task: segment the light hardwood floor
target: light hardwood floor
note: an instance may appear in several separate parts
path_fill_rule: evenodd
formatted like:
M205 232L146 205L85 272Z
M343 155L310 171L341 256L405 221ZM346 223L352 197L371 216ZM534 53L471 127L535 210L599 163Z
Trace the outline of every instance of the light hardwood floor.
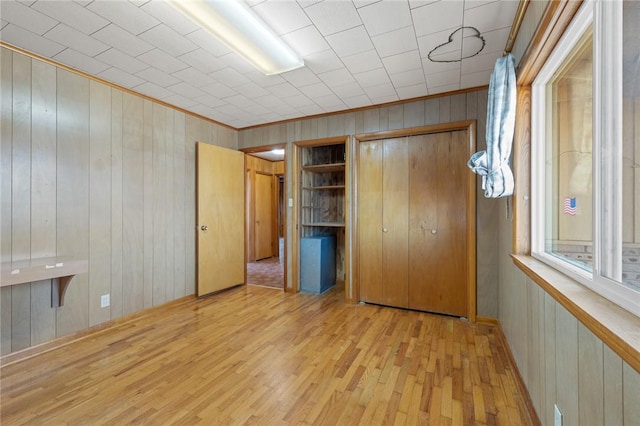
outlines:
M1 368L1 424L111 424L273 424L388 425L397 424L500 424L504 425L531 424L522 395L517 390L515 374L495 329L484 325L472 325L459 319L370 305L348 305L343 302L344 291L336 287L324 295L290 294L263 287L243 286L200 300L193 299L110 328L63 347Z

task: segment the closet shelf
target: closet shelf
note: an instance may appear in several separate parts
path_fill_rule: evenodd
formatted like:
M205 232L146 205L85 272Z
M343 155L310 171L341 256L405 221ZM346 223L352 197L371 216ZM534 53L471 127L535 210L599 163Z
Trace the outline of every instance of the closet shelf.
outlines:
M340 171L345 171L345 163L343 162L341 163L334 163L320 164L303 166L302 169L305 171L316 173L324 173Z
M302 226L313 227L327 227L344 228L345 226L344 222L313 222L309 223L303 223Z
M307 186L303 187L303 189L308 190L341 190L345 189L345 185L325 185L321 186Z

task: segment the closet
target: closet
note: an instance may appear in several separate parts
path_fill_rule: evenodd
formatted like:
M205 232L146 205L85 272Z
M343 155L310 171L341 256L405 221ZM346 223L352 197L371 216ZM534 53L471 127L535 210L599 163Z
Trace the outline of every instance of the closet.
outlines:
M474 149L475 128L472 121L453 124L450 129L440 126L420 129L426 134L401 134L383 139L360 140L358 146L357 198L358 206L358 269L360 300L365 302L446 314L475 318L475 180L465 163Z

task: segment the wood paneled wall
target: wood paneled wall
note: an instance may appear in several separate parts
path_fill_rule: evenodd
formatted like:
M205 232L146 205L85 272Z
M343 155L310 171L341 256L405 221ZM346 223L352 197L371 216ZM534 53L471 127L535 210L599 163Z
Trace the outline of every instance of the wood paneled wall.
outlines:
M640 418L640 372L636 371L539 286L516 267L509 256L511 249L511 221L501 218L499 227L500 241L499 320L538 415L543 425L554 425L554 403L559 405L565 425L590 424L637 425Z
M89 259L89 272L75 277L70 283L63 308L51 308L49 280L0 289L0 353L6 354L194 293L195 285L195 142L200 141L237 149L237 132L3 48L1 52L1 202L1 258L3 262L50 256L72 256ZM110 293L110 308L100 308L100 297Z
M477 120L477 149L481 150L486 148L485 136L487 93L486 89L402 104L368 109L361 111L283 123L239 131L239 148L245 148L286 143L288 152L292 153L292 142L298 141L399 129L471 119ZM497 216L503 214L504 210L499 210L497 200L489 200L482 197L481 180L477 179L478 190L477 207L477 253L481 254L477 260L477 308L479 316L497 318L497 245ZM285 198L292 197L291 178L287 183ZM297 235L288 222L287 235ZM288 259L287 271L292 272L292 259ZM287 161L292 161L292 155L287 155ZM291 283L293 279L289 276L287 282ZM287 169L293 170L290 162Z

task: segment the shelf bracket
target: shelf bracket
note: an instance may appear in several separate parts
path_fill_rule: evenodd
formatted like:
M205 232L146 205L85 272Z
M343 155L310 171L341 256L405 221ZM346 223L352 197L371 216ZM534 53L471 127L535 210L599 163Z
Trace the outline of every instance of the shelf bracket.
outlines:
M71 275L67 276L62 276L57 278L53 278L51 284L51 308L62 307L64 304L64 297L70 281L76 275Z

